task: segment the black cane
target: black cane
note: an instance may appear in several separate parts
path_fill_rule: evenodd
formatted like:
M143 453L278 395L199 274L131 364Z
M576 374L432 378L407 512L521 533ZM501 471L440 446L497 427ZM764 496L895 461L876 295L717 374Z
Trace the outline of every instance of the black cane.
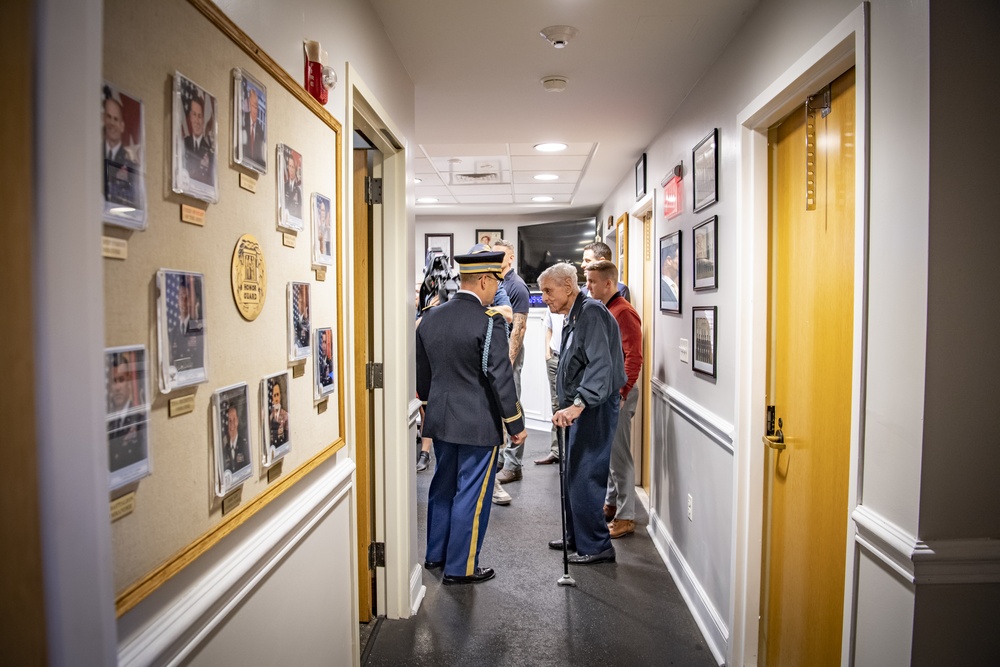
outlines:
M557 580L557 584L561 586L576 586L576 581L569 575L568 560L568 539L566 525L565 474L564 470L565 450L565 427L557 427L557 434L558 458L560 478L560 497L561 503L562 537L563 562L564 570L563 575Z

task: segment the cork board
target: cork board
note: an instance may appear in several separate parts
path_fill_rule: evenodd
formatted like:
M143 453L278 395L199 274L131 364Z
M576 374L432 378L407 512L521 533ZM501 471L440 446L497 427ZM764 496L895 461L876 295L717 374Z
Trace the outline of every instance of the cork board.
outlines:
M104 16L104 79L144 104L145 127L143 163L147 196L144 231L105 225L104 235L128 245L125 259L105 259L105 313L106 347L146 344L149 364L149 449L152 473L122 491L135 494L130 512L112 524L117 612L121 615L344 445L343 300L339 279L342 251L341 125L214 6L205 0L165 0L154 3L106 0ZM206 382L162 393L158 385L157 307L156 272L161 269L195 272L204 275ZM172 192L173 84L175 71L191 79L217 99L217 204ZM242 381L249 385L248 418L254 474L242 484L239 501L227 500L225 513L214 482L213 391ZM303 231L291 236L277 226L278 175L277 144L288 144L302 155L303 208L308 207L311 193L319 193L332 201L333 263L324 276L313 263L310 216ZM334 390L320 401L314 396L314 361L289 362L287 284L293 281L310 283L312 328L331 327L333 339ZM267 87L267 173L258 175L234 162L233 68L239 68ZM288 370L287 400L293 444L277 475L261 464L260 384L263 377ZM241 316L234 299L230 268L238 239L248 233L260 243L268 274L261 312L252 322ZM193 412L170 417L168 401L179 397L193 401ZM202 225L182 222L182 206L202 211ZM255 192L240 186L249 179L257 178Z

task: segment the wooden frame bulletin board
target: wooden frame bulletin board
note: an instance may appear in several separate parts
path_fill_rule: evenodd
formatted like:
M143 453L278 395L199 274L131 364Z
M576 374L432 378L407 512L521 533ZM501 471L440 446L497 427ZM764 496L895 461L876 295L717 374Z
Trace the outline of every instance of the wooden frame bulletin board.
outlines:
M115 492L112 502L135 501L112 525L117 613L119 617L344 446L344 298L338 278L342 256L342 140L340 123L208 0L166 0L154 3L106 0L104 16L104 79L144 104L145 148L142 162L148 199L145 231L104 226L105 242L127 250L125 258L105 258L105 326L107 347L146 345L150 388L147 431L151 474ZM203 274L206 381L164 393L158 389L157 272L160 268ZM175 71L196 82L217 100L216 166L218 201L212 204L172 191L172 134ZM253 474L224 499L216 494L213 391L245 382L249 388L246 408ZM267 171L261 175L234 160L234 72L237 68L267 88ZM333 378L334 390L318 399L313 393L318 365L313 358L289 362L288 282L311 283L310 326L331 329L333 340L324 357L324 379ZM265 468L262 455L261 379L288 370L286 405L290 419L291 449L280 462ZM258 241L267 272L263 306L255 319L244 319L234 299L232 265L237 241L247 233ZM278 228L277 144L290 146L301 155L301 200L306 228L298 233ZM333 201L333 267L314 266L308 199L314 191ZM171 416L171 402L178 397L194 410Z

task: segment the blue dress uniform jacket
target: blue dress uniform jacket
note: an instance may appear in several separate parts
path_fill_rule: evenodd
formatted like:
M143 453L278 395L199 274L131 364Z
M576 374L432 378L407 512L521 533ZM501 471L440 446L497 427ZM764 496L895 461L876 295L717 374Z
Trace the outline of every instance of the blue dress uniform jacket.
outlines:
M509 349L502 316L488 311L474 294L460 292L447 302L425 312L417 332L417 393L425 408L425 420L421 430L424 436L459 444L495 447L503 443L502 424L511 435L519 433L525 429L523 413L515 391L512 368L508 356ZM488 357L484 358L487 337L489 341Z

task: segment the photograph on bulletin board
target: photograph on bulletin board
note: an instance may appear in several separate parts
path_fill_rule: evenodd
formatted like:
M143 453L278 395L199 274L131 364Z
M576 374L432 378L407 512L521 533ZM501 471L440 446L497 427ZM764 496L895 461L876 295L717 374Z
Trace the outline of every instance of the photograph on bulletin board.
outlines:
M312 203L313 237L313 264L317 266L333 266L333 252L331 216L332 206L330 198L318 193L313 193L311 197Z
M173 94L173 191L211 203L218 203L217 157L218 121L218 107L216 97L179 72L174 75Z
M260 389L262 462L265 467L269 467L283 457L291 450L289 386L289 375L288 370L262 378Z
M132 483L151 473L151 463L149 453L149 394L146 349L144 345L111 348L105 349L105 371L107 404L106 419L109 459L110 487L112 491Z
M160 365L160 385L162 393L168 393L174 389L207 381L206 352L206 336L204 286L204 275L197 273L161 269L157 274L158 304L158 342Z
M144 110L143 102L125 93L109 82L104 82L102 89L103 184L104 200L103 220L107 223L133 229L146 229L146 218Z
M248 391L247 383L240 383L216 390L213 395L215 432L216 495L222 497L252 476L253 470Z
M267 172L267 91L264 85L240 68L235 68L233 72L234 86L234 162L262 174Z
M304 227L303 213L302 156L299 152L284 144L279 144L277 148L278 172L278 226L283 229L298 231L302 231Z

